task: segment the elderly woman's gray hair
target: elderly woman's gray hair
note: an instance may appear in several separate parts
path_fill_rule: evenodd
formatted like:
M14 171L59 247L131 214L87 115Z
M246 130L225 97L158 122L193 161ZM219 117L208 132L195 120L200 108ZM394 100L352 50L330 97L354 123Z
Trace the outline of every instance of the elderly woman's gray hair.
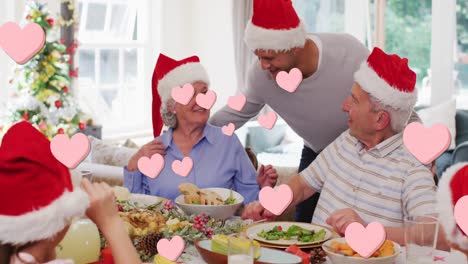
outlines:
M177 126L177 121L176 114L171 111L170 108L176 105L174 99L170 98L162 102L160 111L163 122L165 125L171 128L176 128Z
M385 105L380 101L373 96L369 94L370 101L372 105L372 111L380 111L382 110L387 112L390 116L390 124L393 131L397 133L403 131L407 124L413 110L414 109L397 109L390 106Z

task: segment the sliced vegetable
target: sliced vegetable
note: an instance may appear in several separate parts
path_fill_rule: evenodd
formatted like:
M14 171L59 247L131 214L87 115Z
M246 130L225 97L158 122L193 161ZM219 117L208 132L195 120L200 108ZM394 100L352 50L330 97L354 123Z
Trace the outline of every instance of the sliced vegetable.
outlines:
M305 264L309 264L310 262L310 255L303 251L295 245L290 245L285 251L292 254L299 256L302 260L302 263Z
M232 189L230 190L230 194L229 196L224 202L225 205L231 205L236 203L236 199L234 198Z
M293 237L297 237L298 242L310 242L319 241L324 239L327 232L323 229L317 232L313 230L308 230L300 227L296 225L291 225L286 232L282 230L284 229L280 226L275 226L270 230L266 231L264 230L256 235L263 238L267 240L278 240L280 239L289 240Z

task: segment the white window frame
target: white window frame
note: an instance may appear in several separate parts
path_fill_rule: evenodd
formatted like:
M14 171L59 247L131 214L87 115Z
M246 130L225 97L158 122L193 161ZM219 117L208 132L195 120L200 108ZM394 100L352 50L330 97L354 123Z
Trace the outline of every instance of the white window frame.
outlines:
M125 114L133 109L140 108L135 113L135 119L139 119L138 123L126 124L124 117L121 122L114 120L112 124L103 124L103 139L115 140L138 136L145 136L152 135L151 114L151 78L152 74L153 60L147 58L153 58L155 53L159 52L159 43L160 27L150 27L150 25L160 25L160 1L142 0L129 0L135 7L135 13L138 8L138 19L137 28L138 40L123 41L109 40L105 36L100 38L96 37L93 33L80 37L78 34L79 44L79 49L88 49L95 50L95 83L88 83L88 89L95 91L109 89L119 85L119 100L124 108L119 111ZM105 49L118 49L119 55L119 79L117 84L100 84L101 73L100 72L100 59L101 51ZM135 84L126 83L124 79L124 50L127 48L135 48L138 50L137 55L137 79ZM80 27L86 27L87 5L90 3L101 3L107 5L105 25L105 29L109 28L112 9L110 6L120 3L129 3L125 0L79 0L82 5L82 17ZM136 97L128 96L130 89L134 87L137 89ZM94 106L98 107L100 101L103 102L103 98L87 99L93 100ZM95 110L93 114L98 115L105 116L105 113ZM87 85L83 81L83 86L78 85L78 93L80 89ZM134 28L134 21L128 25ZM126 36L131 39L134 36Z

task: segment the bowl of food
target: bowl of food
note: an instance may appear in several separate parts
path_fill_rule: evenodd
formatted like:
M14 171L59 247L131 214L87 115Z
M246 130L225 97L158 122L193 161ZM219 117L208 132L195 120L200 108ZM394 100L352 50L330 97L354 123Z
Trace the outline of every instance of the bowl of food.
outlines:
M322 246L332 264L393 264L400 253L401 249L400 245L390 240L386 240L383 244L371 257L367 258L362 257L347 244L345 238L336 238L325 242Z
M184 183L178 186L181 194L175 199L175 203L187 214L200 214L205 213L216 219L220 219L223 220L232 217L242 204L244 200L241 194L229 189L223 188L214 188L198 189L198 187L189 183Z
M302 263L301 258L293 254L279 250L271 249L263 247L256 241L247 242L240 239L237 242L234 238L234 245L230 245L235 249L243 250L247 247L253 246L254 262L256 264L276 263L281 264L298 264ZM228 263L228 238L224 235L216 235L210 240L200 240L195 242L195 246L203 259L208 263Z

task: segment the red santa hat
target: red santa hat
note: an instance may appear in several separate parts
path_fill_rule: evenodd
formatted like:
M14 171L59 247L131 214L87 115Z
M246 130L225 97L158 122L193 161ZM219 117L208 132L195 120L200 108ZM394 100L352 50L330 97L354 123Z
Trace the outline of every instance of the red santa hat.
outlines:
M179 61L173 59L163 54L160 54L153 73L152 82L152 89L153 103L152 107L153 127L153 132L155 137L159 136L163 126L163 122L160 111L161 111L161 105L166 103L171 97L171 92L174 87L178 86L182 86L187 83L192 83L196 81L202 81L209 85L209 78L207 72L201 64L199 58L196 56L189 57Z
M416 75L408 66L408 59L402 58L395 54L388 55L380 49L376 47L369 56L367 60L361 64L360 68L354 75L355 80L364 90L384 104L395 109L409 110L413 108L417 99L417 89L415 89L416 79Z
M446 238L451 242L458 245L462 250L468 250L468 237L458 226L455 220L454 213L454 208L459 199L468 194L468 162L458 163L450 167L444 172L438 185L437 200L437 209L439 213L439 220L446 234Z
M73 217L83 215L89 204L88 195L80 189L73 189L71 178L69 170L54 157L50 149L50 141L30 124L26 122L20 122L11 127L4 136L0 150L0 242L5 243L19 245L52 237L66 227L71 221Z
M244 39L248 47L253 50L269 50L280 51L289 50L296 47L303 47L307 38L307 32L303 23L299 18L295 11L291 0L254 0L253 5L253 16L246 26Z

